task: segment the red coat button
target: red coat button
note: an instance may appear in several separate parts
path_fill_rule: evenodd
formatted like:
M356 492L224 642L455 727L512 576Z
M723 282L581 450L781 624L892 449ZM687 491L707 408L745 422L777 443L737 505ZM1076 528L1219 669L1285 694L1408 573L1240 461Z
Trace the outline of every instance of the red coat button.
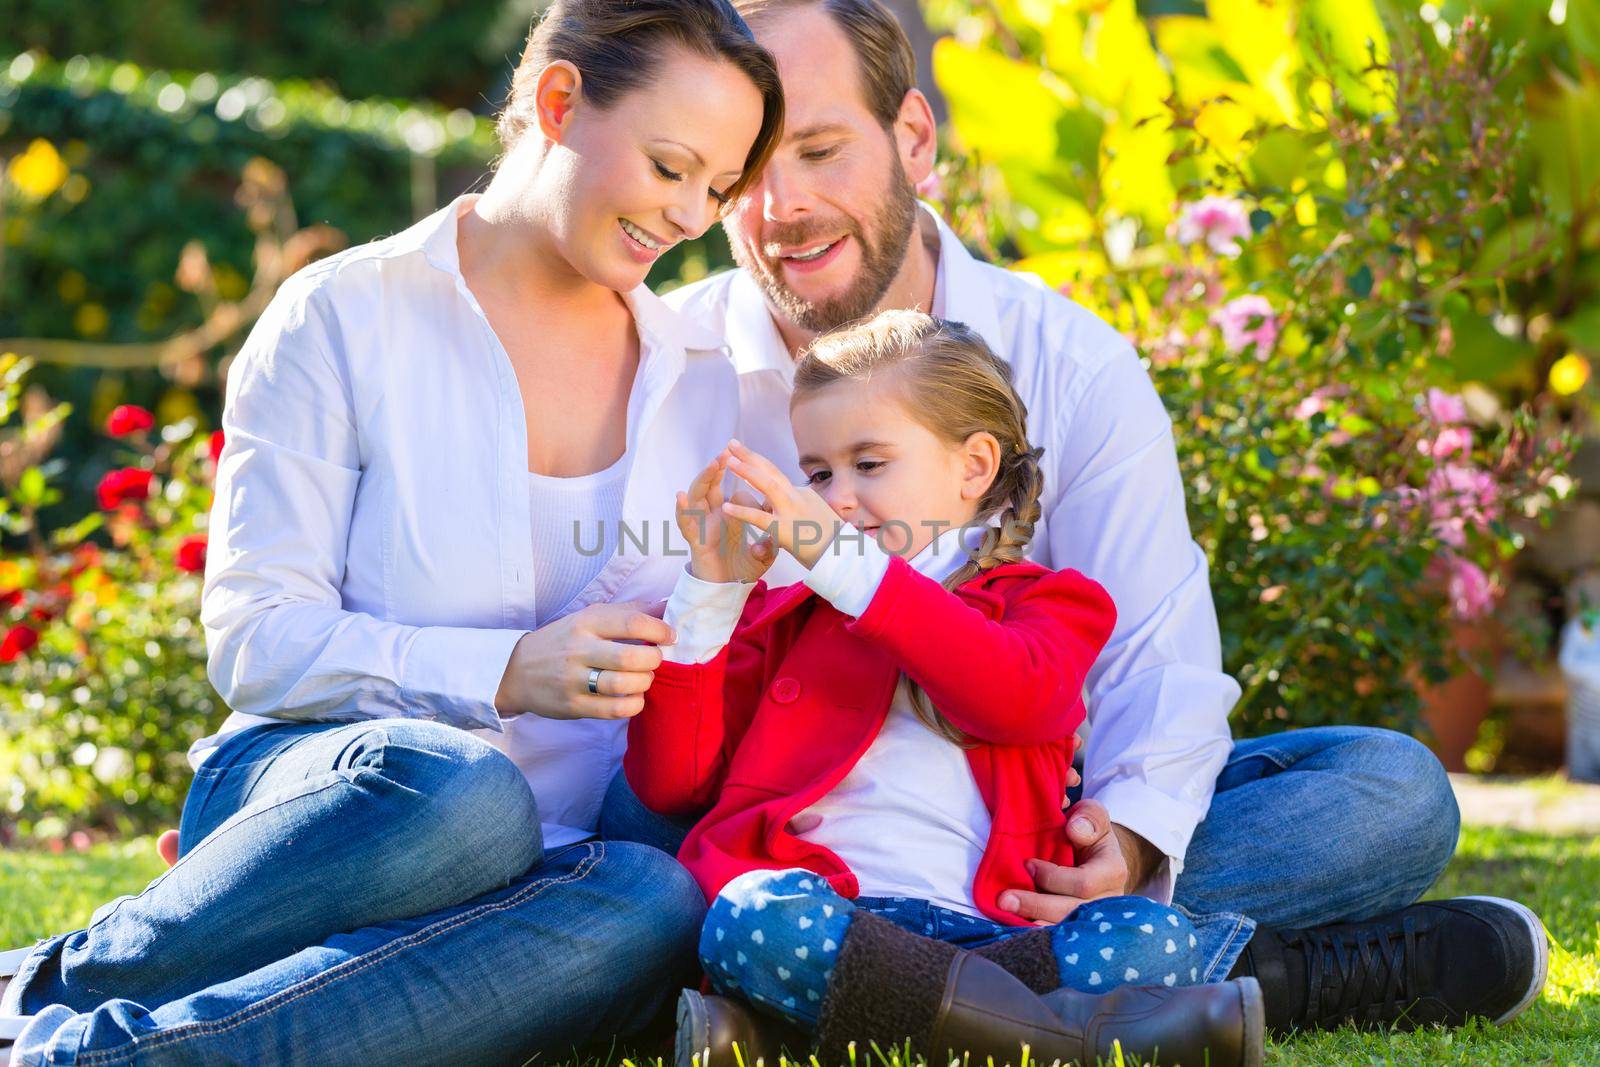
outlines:
M781 703L792 703L800 696L801 686L797 679L790 677L783 677L776 680L772 687L771 694L774 700Z

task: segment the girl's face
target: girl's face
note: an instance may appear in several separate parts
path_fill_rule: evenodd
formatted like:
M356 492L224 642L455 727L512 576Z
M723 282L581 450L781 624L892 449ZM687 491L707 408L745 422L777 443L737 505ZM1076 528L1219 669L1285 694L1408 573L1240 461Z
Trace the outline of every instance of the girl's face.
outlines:
M929 544L941 530L971 522L998 469L999 446L992 434L980 433L954 444L932 431L908 412L894 371L869 380L836 382L794 403L790 416L801 468L809 483L843 521L873 536L885 550L910 558Z
M622 293L641 285L655 260L675 243L700 236L718 217L725 191L738 179L763 122L763 97L747 76L730 63L673 46L662 56L652 83L615 100L603 110L585 103L580 86L575 94L545 93L545 79L541 79L541 107L553 106L562 123L532 178L532 204L565 260L584 278ZM516 148L536 151L548 134L536 126L529 128Z

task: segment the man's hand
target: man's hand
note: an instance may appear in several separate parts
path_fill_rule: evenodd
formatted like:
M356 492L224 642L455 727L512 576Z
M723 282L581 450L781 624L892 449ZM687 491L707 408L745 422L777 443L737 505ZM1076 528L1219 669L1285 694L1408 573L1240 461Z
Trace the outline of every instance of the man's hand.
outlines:
M1042 859L1030 859L1027 864L1037 891L1009 890L1000 895L1000 907L1045 926L1063 921L1076 907L1090 900L1126 894L1143 885L1162 860L1161 852L1134 832L1111 823L1106 809L1095 800L1081 800L1067 811L1067 835L1075 850L1078 866L1066 868Z

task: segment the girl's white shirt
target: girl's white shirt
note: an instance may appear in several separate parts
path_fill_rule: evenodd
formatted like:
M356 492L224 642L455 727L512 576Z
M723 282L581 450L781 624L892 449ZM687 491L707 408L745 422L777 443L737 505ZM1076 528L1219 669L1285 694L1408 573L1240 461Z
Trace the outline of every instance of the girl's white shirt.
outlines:
M671 311L643 285L627 295L640 338L640 362L628 405L623 530L617 550L575 597L554 609L535 600L536 574L552 562L535 554L524 407L513 366L460 272L456 222L474 200L469 195L401 233L319 261L292 276L257 323L229 373L202 609L210 680L235 714L189 751L196 768L224 735L246 726L275 721L357 721L397 717L438 720L471 730L508 754L527 776L539 806L547 849L590 836L625 742L625 721L554 720L527 713L502 720L492 704L514 645L543 616L560 617L593 603L659 600L669 592L685 558L673 524L674 496L734 434L739 402L737 379L719 337Z

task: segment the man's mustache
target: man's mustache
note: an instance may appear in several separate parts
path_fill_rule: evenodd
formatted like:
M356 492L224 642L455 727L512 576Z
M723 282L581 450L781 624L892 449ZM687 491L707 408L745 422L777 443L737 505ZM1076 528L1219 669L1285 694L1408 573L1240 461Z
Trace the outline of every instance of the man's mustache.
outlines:
M845 222L842 231L838 221L824 223L815 222L775 224L768 227L759 246L762 253L769 260L779 259L782 248L793 248L809 244L823 237L855 236L860 239L860 231L853 223Z

